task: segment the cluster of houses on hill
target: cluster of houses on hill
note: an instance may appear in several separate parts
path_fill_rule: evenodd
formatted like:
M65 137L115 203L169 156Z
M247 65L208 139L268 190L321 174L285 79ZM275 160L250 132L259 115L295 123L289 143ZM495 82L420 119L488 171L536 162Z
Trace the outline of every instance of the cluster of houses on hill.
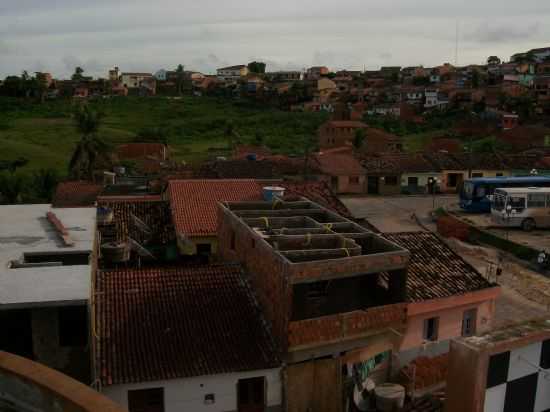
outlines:
M548 55L549 47L514 55L509 62L503 62L496 56L489 57L486 64L457 67L447 63L431 68L419 66L403 67L393 66L372 70L360 71L344 70L333 72L324 66L312 67L306 70L265 72L265 64L262 73L253 72L253 63L219 68L214 76L186 70L181 66L176 70L161 69L155 73L137 73L120 71L118 67L109 70L107 79L94 79L84 76L67 80L56 80L48 73L39 73L40 77L47 79L48 97L71 96L82 98L94 96L133 95L179 95L183 93L204 94L221 94L234 97L245 97L278 104L281 108L293 110L333 112L338 103L348 104L352 109L352 120L362 119L365 114L390 115L410 122L422 122L422 112L455 107L469 109L484 108L506 128L514 127L518 121L517 106L513 99L530 99L535 113L548 114L550 110L550 59Z

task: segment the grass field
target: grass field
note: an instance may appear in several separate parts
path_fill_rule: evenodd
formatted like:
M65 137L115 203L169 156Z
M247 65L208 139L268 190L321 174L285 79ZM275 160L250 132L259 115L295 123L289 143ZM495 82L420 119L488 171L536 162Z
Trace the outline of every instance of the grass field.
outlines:
M114 145L135 140L138 132L146 128L162 127L166 130L169 144L175 158L193 162L207 157L209 147L227 147L228 142L224 136L227 121L232 121L242 143L253 143L258 138L275 152L289 154L302 152L305 140L316 133L318 126L326 119L326 115L315 113L289 113L270 108L263 108L247 102L203 97L185 97L181 100L161 98L135 98L129 97L90 102L92 106L105 114L99 134L110 144ZM75 128L71 116L73 108L69 101L57 101L40 104L11 100L0 100L0 161L25 157L30 161L21 171L25 173L42 168L54 168L62 174L66 173L68 161L75 146L80 137Z

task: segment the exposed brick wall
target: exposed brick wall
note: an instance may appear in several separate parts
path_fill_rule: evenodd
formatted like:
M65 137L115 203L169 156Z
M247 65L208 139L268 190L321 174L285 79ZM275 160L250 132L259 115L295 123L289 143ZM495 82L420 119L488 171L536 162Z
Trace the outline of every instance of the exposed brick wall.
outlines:
M406 321L406 304L397 304L372 308L367 310L327 316L311 319L290 322L289 327L289 347L325 342L326 343L344 338L352 338L393 325L398 325L403 326Z
M453 237L463 241L467 241L470 235L470 229L469 225L449 215L445 215L438 218L437 223L437 229L440 234L445 237Z
M292 288L288 280L287 265L283 260L273 253L271 246L266 243L254 238L247 226L240 222L225 218L226 211L221 207L217 210L219 214L218 243L218 251L223 260L242 263L250 277L250 281L266 319L270 322L274 336L282 351L286 351L288 344L288 324L291 312ZM235 250L231 249L232 239L234 235Z
M449 360L449 354L447 353L430 358L426 357L419 357L408 365L402 368L401 372L401 377L406 385L409 386L410 390L427 388L447 380L447 376Z

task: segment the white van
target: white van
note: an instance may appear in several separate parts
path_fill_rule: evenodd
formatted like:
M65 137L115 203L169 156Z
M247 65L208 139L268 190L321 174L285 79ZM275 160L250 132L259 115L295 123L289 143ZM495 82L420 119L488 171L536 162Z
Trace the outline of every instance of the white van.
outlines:
M550 188L536 187L528 187L526 188L505 188L495 189L491 205L491 215L493 222L499 226L508 227L520 227L524 230L529 231L536 228L550 228Z

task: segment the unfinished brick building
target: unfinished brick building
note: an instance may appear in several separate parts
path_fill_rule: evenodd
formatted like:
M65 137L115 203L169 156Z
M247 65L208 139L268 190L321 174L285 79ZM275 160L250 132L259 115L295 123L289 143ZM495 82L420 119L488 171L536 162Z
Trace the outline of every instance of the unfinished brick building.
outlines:
M388 378L391 351L398 346L400 335L406 324L406 287L409 252L398 245L304 198L295 201L255 202L227 202L219 205L219 252L225 260L241 262L244 266L287 365L283 383L286 408L289 412L316 411L341 411L353 399L355 387L368 377L383 382Z

